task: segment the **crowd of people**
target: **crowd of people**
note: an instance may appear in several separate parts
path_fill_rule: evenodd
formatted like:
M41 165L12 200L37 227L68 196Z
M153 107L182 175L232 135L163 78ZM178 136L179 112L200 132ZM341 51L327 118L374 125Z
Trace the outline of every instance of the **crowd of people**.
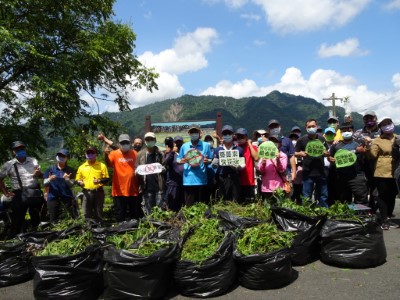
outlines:
M304 129L294 125L287 137L283 136L281 123L275 119L269 121L265 129L255 130L251 137L244 127L236 129L229 125L224 125L220 136L202 135L202 129L195 125L188 127L189 142L185 142L181 136L169 137L164 140L165 150L158 147L155 132L148 132L132 140L128 134L120 134L117 145L102 135L98 137L105 142L104 163L98 159L99 150L91 146L85 150L86 161L76 171L68 166L69 151L61 148L56 155L56 164L42 173L37 160L26 155L26 145L21 141L14 142L12 146L14 158L3 165L0 171L0 191L11 200L12 220L12 236L22 231L23 221L28 210L31 217L32 227L39 226L42 201L39 179L43 179L50 222L59 222L63 210L77 218L76 198L72 189L74 184L80 186L83 194L82 211L85 218L102 220L105 195L103 187L110 181L108 169L112 169L112 197L116 222L140 218L150 213L155 206L176 211L199 202L208 202L214 199L232 200L241 203L250 203L261 197L266 201L271 201L278 188L299 205L310 201L314 205L328 207L336 201L358 204L362 207L369 207L371 213L379 215L382 229L398 228L397 224L391 221L398 191L400 140L394 133L395 127L391 118L385 117L378 120L375 112L371 111L363 115L364 127L355 131L350 115L341 124L336 116L329 117L325 126L319 126L315 119L307 119ZM157 166L144 173L139 171L143 165ZM6 177L10 177L11 189L7 188L3 181ZM265 155L272 150L272 156Z

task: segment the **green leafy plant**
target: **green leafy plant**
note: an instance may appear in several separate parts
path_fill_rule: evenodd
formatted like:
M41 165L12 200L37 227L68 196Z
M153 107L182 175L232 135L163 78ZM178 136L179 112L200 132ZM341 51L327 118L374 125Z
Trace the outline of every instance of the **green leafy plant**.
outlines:
M194 233L187 239L183 247L181 255L181 259L198 262L201 262L211 257L217 250L223 241L224 235L219 228L218 219L207 219L198 227L194 229Z
M276 225L265 223L244 230L242 235L237 241L237 248L243 255L262 254L268 253L285 248L290 247L292 241L296 234L297 233L279 231Z
M78 235L72 235L65 239L53 241L45 245L43 249L38 251L36 254L38 256L43 256L56 255L69 256L77 254L82 251L87 247L93 244L94 240L91 231L84 231Z
M235 202L229 202L218 202L213 205L212 210L214 214L218 211L225 211L241 217L249 217L254 218L258 220L265 220L265 221L269 220L271 216L271 212L269 207L265 206L261 201L256 202L245 205L241 205Z

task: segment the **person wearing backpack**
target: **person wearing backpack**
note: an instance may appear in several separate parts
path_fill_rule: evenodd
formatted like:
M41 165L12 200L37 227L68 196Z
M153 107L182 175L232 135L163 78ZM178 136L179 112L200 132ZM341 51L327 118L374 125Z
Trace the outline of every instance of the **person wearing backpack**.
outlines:
M72 219L77 217L74 207L74 195L72 189L76 172L73 168L69 167L67 163L69 156L69 151L66 149L60 149L56 154L56 158L57 164L54 165L47 168L44 175L44 182L43 182L47 192L47 208L51 223L58 223L63 217L66 211Z

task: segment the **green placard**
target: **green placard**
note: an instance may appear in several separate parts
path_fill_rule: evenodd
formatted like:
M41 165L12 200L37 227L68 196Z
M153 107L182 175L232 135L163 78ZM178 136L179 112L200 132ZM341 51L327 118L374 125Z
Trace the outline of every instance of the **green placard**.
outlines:
M344 149L339 149L335 154L334 156L336 165L336 168L340 168L347 167L354 165L357 159L356 154L348 150Z
M260 158L269 159L274 159L279 152L279 151L273 142L269 141L265 141L267 142L263 142L258 148L258 155Z
M323 155L326 149L322 142L318 139L314 139L316 140L310 140L307 144L305 150L308 154L310 156L314 157L318 157Z

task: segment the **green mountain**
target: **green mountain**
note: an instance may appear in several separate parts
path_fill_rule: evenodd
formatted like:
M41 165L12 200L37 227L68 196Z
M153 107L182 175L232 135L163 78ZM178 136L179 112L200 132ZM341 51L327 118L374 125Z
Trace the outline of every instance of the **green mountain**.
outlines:
M298 126L304 130L306 120L310 118L317 119L319 125L323 128L327 127L327 120L331 107L327 107L313 99L301 96L297 96L277 91L274 91L267 95L262 97L250 97L238 99L229 97L215 96L197 96L185 95L178 98L163 101L136 108L129 112L105 113L109 118L120 123L124 127L125 127L131 136L140 135L144 135L145 116L150 115L153 123L160 122L194 120L206 120L215 119L218 111L222 113L223 124L231 124L234 128L245 127L250 133L254 130L267 127L267 124L270 119L277 119L281 124L284 133L288 134L293 126ZM361 115L357 113L352 113L355 129L361 128L363 124ZM336 111L340 121L343 122L344 114L344 109L340 107L336 107Z

